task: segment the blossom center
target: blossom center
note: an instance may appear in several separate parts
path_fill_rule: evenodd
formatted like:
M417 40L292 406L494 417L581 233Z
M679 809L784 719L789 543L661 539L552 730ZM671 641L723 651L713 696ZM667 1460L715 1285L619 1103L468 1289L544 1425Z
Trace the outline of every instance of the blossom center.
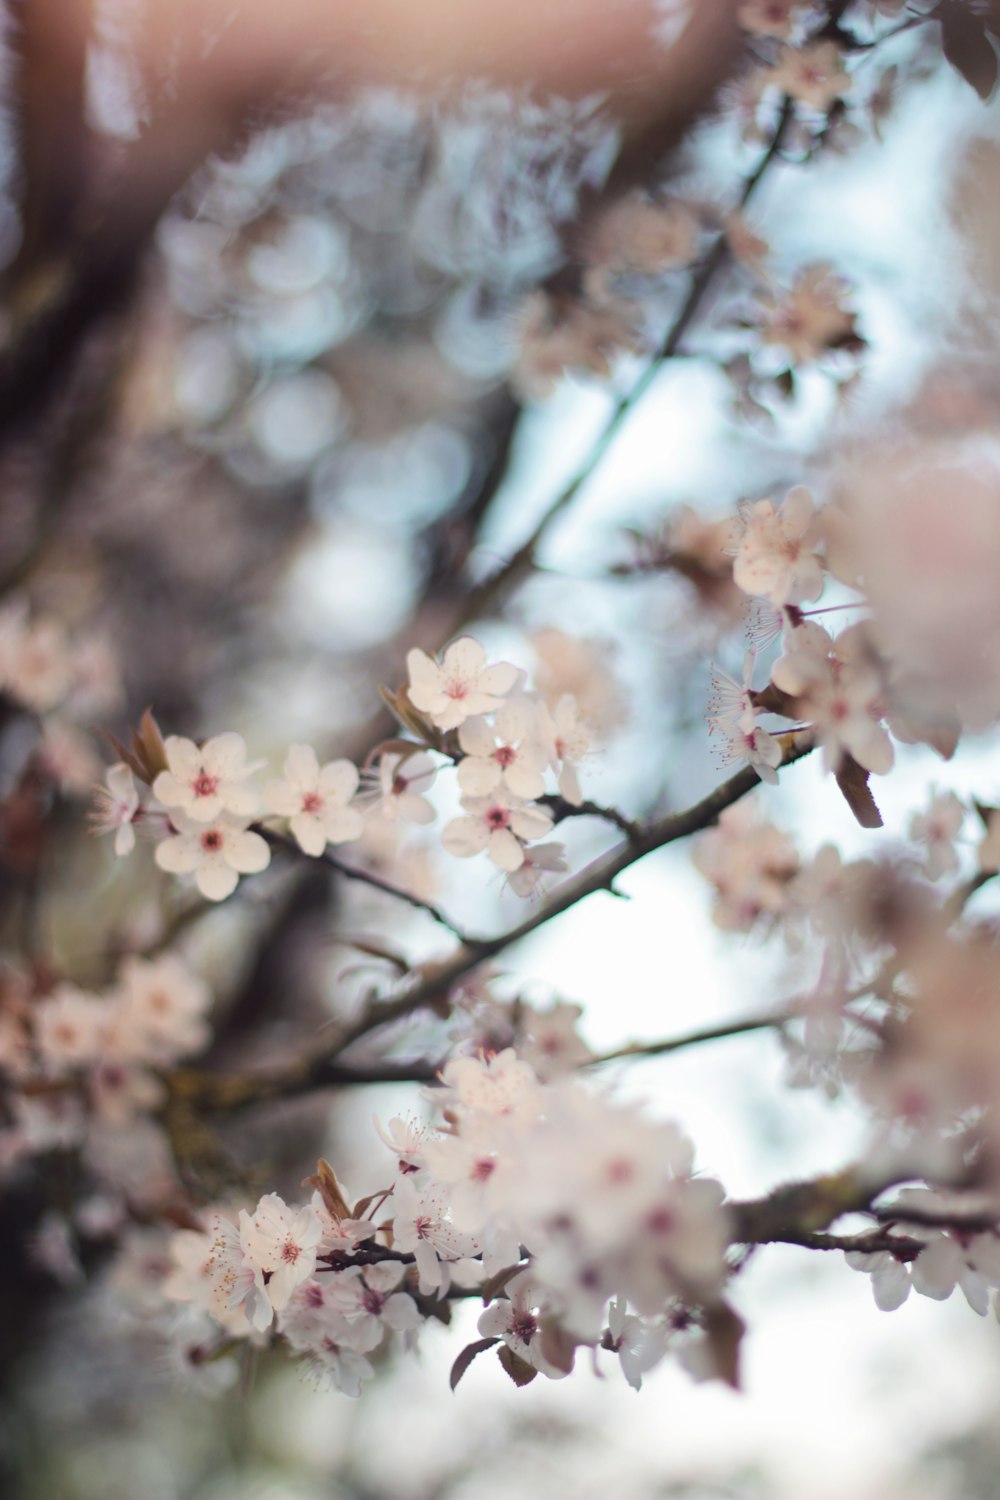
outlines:
M203 832L200 838L201 847L208 853L217 853L223 848L223 838L221 833L215 829L210 829Z
M216 794L218 786L218 778L212 776L203 770L194 779L191 785L194 796L199 798L212 796Z
M469 692L469 688L468 683L460 679L451 679L444 684L443 692L446 697L453 700L461 700L467 697Z
M486 822L492 829L496 831L508 828L510 821L509 815L505 808L498 807L492 807L487 812L485 816Z
M537 1320L532 1313L525 1312L514 1314L511 1323L511 1331L517 1338L528 1344L537 1331L538 1327Z
M307 814L316 815L322 811L324 803L322 796L317 792L313 791L303 794L302 799L302 811Z
M281 1248L280 1254L281 1258L285 1263L294 1264L301 1254L301 1247L289 1238L284 1243Z
M504 768L508 767L513 764L517 757L517 752L512 746L506 745L498 748L493 752L493 757L497 764Z

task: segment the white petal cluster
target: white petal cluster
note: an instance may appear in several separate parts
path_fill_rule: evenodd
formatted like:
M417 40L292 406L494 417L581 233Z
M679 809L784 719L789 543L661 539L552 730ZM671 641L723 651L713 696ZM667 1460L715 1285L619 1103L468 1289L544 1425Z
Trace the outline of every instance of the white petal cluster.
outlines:
M199 891L207 900L220 901L231 895L237 886L240 875L259 873L268 867L272 855L267 843L258 833L249 830L248 820L221 811L212 820L194 819L180 812L170 814L177 832L156 846L154 859L160 868L172 874L193 875Z
M411 703L442 730L454 729L473 716L491 713L499 709L505 696L513 689L518 678L518 669L509 663L499 663L488 667L486 652L479 642L470 637L463 637L451 643L439 663L416 647L406 655L409 678L408 692Z
M746 509L743 535L739 543L734 564L734 578L737 585L750 595L765 598L779 606L818 598L823 589L823 572L812 537L814 512L812 499L808 491L800 487L789 492L779 509L768 499L757 502Z
M360 783L357 769L350 761L339 759L320 766L316 752L307 745L294 745L289 749L284 765L284 779L268 781L264 789L264 799L270 811L289 820L291 832L304 853L318 858L329 843L338 844L359 839L365 827L362 812L351 804Z

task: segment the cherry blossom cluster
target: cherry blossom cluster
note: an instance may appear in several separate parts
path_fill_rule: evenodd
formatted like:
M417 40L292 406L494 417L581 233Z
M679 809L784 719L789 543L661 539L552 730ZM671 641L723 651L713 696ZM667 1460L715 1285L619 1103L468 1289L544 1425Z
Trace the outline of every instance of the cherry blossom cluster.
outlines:
M98 794L94 820L99 831L114 832L114 853L123 857L135 848L137 828L159 837L154 855L158 867L174 875L193 876L201 895L216 902L233 894L240 876L262 872L271 862L270 820L280 820L303 854L318 859L328 847L361 840L369 818L423 825L435 820L436 810L426 795L442 765L455 767L463 812L443 827L444 850L461 859L485 852L520 896L533 895L545 874L567 868L561 843L543 842L555 824L552 810L535 800L545 795L574 807L582 803L578 767L592 750L595 734L572 693L562 693L553 704L525 686L525 674L510 663L488 665L484 647L469 636L451 643L439 661L414 648L408 655L409 682L393 699L394 709L413 738L390 740L375 748L363 781L356 765L341 758L322 765L313 747L293 744L285 758L282 777L259 785L254 779L267 763L248 759L246 743L235 731L218 734L201 744L172 734L163 739L149 718L128 757L110 768Z
M215 1320L224 1336L257 1338L274 1333L329 1383L353 1396L374 1373L369 1355L395 1333L410 1341L427 1316L437 1317L447 1296L482 1294L479 1349L499 1345L504 1366L520 1384L539 1372L555 1379L570 1372L579 1346L618 1353L626 1377L634 1387L674 1342L697 1364L699 1318L718 1303L726 1280L730 1227L719 1184L693 1175L691 1147L676 1126L649 1119L566 1076L544 1084L529 1064L510 1050L451 1058L431 1096L444 1121L437 1130L396 1119L380 1134L397 1161L391 1183L350 1208L331 1170L322 1164L310 1202L297 1207L270 1193L235 1218L221 1209L208 1215L203 1231L184 1230L171 1241L175 1267L163 1284L164 1294Z
M750 801L732 807L694 844L694 864L715 889L714 919L724 930L781 930L793 952L820 954L819 973L788 1015L803 1024L801 1036L786 1035L793 1085L817 1086L832 1094L849 1086L880 1122L878 1151L891 1161L902 1155L922 1173L958 1173L971 1137L992 1154L996 1146L995 1102L1000 1096L1000 1055L994 1042L1000 1028L1000 957L995 926L962 920L965 895L1000 868L997 811L982 804L967 808L953 793L939 793L910 821L912 848L893 857L846 860L828 844L804 860L787 834L761 816ZM962 836L968 819L979 822L979 840ZM937 887L947 877L960 877L944 894Z
M121 701L122 689L116 656L104 634L94 628L71 631L55 614L31 609L24 598L15 594L0 609L0 699L36 720L38 740L23 774L37 770L66 793L85 794L99 773L99 761L83 728L95 717L116 708Z
M207 1017L212 999L208 985L177 955L167 952L153 958L123 957L113 984L103 991L89 991L64 979L39 992L28 976L12 970L3 973L0 1015L0 1065L8 1085L12 1123L0 1133L0 1159L6 1167L56 1146L87 1145L93 1133L108 1127L127 1127L156 1110L166 1098L160 1074L180 1061L203 1051L211 1035Z
M1000 1231L996 1228L962 1228L963 1221L974 1223L970 1216L976 1213L984 1225L1000 1223L1000 1207L994 1198L980 1194L934 1191L924 1188L908 1188L896 1193L890 1210L900 1217L892 1221L884 1238L890 1242L886 1249L845 1251L848 1265L871 1276L873 1296L878 1307L887 1312L902 1306L912 1291L935 1300L946 1300L959 1287L973 1311L985 1317L991 1305L1000 1320ZM937 1217L945 1228L930 1227L923 1216Z
M994 583L1000 552L997 495L1000 490L1000 461L994 440L982 436L956 443L915 444L874 455L831 479L832 497L820 509L805 487L793 488L779 505L769 497L744 506L733 566L734 583L759 605L754 647L746 657L742 682L716 669L710 723L728 761L745 760L772 782L780 758L773 733L756 721L771 712L794 722L794 733L808 732L820 746L825 767L837 772L850 763L881 776L895 764L892 740L929 745L945 758L952 756L963 732L978 732L1000 720L1000 615ZM755 690L751 681L759 651L780 634L783 651L770 667L770 683ZM816 617L846 610L863 616L836 635ZM812 610L829 582L844 602Z

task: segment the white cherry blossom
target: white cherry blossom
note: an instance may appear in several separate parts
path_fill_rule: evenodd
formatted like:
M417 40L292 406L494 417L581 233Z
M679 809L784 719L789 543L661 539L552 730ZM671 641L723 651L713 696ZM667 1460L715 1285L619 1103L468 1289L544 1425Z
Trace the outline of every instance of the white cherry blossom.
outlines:
M463 637L450 644L439 663L418 648L411 649L407 656L409 679L408 694L415 708L427 714L438 728L445 730L456 728L470 717L494 712L502 706L503 699L514 687L519 675L517 667L503 662L488 666L485 648L472 637Z
M309 746L299 744L289 748L284 765L284 780L271 780L264 788L265 803L273 813L289 819L291 831L303 852L319 858L328 843L341 843L359 839L364 830L363 814L351 802L358 787L359 777L357 769L351 761L339 759L320 766L315 751Z
M433 805L425 795L433 784L437 774L435 765L427 754L417 753L408 755L387 752L380 755L377 772L378 806L383 818L390 822L401 821L424 826L433 821L436 815Z
M311 1205L293 1211L275 1192L261 1198L252 1214L242 1210L239 1217L239 1239L246 1258L253 1267L263 1273L267 1298L275 1312L279 1312L286 1306L296 1286L309 1279L315 1269L317 1248L322 1234L322 1226L319 1216Z
M966 807L953 792L944 792L933 796L925 812L912 814L908 831L911 839L924 845L926 850L924 868L929 879L936 880L945 875L956 873L959 868L959 858L955 845L966 816Z
M400 1252L413 1253L419 1276L420 1290L425 1293L447 1285L447 1263L463 1259L476 1253L479 1248L474 1236L459 1231L450 1218L447 1194L441 1186L434 1185L421 1189L412 1177L401 1177L396 1183L393 1194L393 1245Z
M349 1320L357 1349L374 1348L381 1342L386 1328L399 1332L413 1331L420 1325L420 1315L414 1299L399 1288L405 1269L401 1262L388 1260L364 1267L351 1267L333 1276L328 1295L331 1304Z
M162 1064L168 1064L202 1049L212 1034L205 1015L211 1003L211 993L206 983L175 954L168 952L151 959L129 956L122 961L118 976L116 1008L124 1042L132 1056Z
M745 661L743 683L739 683L717 666L713 666L711 679L713 692L708 715L709 733L721 739L720 760L725 766L742 760L753 767L762 781L777 785L777 769L783 758L781 746L775 738L757 724L756 713L749 691L754 657L748 652Z
M95 1062L101 1053L109 1017L109 1008L103 1000L82 990L70 983L61 983L34 1007L33 1016L35 1040L46 1067L61 1071L80 1067Z
M460 788L466 796L489 796L501 785L515 797L528 800L541 796L544 791L544 771L548 762L548 753L542 738L540 714L544 709L526 697L505 701L496 712L493 726L482 716L467 719L459 728L459 743L465 754L458 766L457 777Z
M543 838L552 830L553 820L546 810L533 803L522 801L501 789L488 796L463 796L462 803L466 815L450 821L443 830L442 841L446 850L457 857L467 858L486 851L494 864L508 873L519 869L525 860L524 843Z
M105 778L105 786L95 788L91 825L97 834L114 833L114 852L117 857L125 857L134 850L136 839L134 823L140 812L140 797L132 772L126 764L120 762L108 768Z
M869 655L864 626L852 626L834 640L823 628L808 620L786 634L786 651L772 666L771 681L796 700L796 711L811 722L821 746L824 769L837 770L846 751L864 768L876 774L886 774L892 767L895 759L891 740L880 720L882 684Z
M157 775L153 783L153 792L160 802L172 812L176 809L197 823L212 822L223 811L238 817L252 817L259 809L259 793L247 779L264 765L263 761L247 763L246 746L242 736L234 732L227 732L209 739L200 748L194 741L171 735L163 742L169 768Z
M565 872L568 868L565 846L558 842L546 842L525 848L523 862L515 871L509 872L507 882L513 892L524 899L538 895L546 875Z
M246 820L222 812L211 822L197 822L179 812L171 815L178 832L156 845L155 860L160 868L172 874L193 874L199 890L206 899L216 901L224 900L235 890L240 874L260 873L270 864L270 847L259 834L249 831Z
M551 762L558 773L559 792L567 802L578 807L583 800L576 768L591 750L593 734L573 694L563 694L545 717L545 731Z
M790 491L778 509L770 499L761 500L746 508L743 535L738 544L733 573L736 584L748 594L765 598L777 606L817 599L823 589L823 571L811 540L814 511L811 495L804 487L798 487Z

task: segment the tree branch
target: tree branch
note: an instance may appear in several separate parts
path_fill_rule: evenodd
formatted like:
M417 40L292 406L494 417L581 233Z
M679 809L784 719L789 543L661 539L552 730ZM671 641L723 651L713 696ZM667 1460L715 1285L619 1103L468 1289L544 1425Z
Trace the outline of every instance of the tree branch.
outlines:
M635 838L622 842L558 888L543 905L514 927L494 937L467 940L450 958L422 965L415 973L417 982L391 999L370 1002L354 1020L327 1028L327 1035L300 1057L269 1072L228 1079L187 1073L184 1086L187 1097L200 1094L205 1107L222 1110L239 1108L256 1101L288 1097L344 1081L344 1070L338 1060L343 1052L371 1032L425 1009L446 1008L449 991L467 973L530 935L592 894L611 889L616 878L632 865L653 852L714 824L722 812L760 784L756 773L749 765L685 811L669 814L638 830ZM784 764L788 766L808 754L813 746L806 742L787 750Z
M678 354L681 344L718 274L729 263L730 253L726 234L720 232L693 276L688 293L661 347L628 393L620 398L585 462L547 509L525 542L500 568L471 591L455 629L490 611L500 598L520 581L530 569L539 543L593 475L631 412L650 388L664 363ZM794 113L793 101L785 97L773 135L756 168L746 179L738 199L738 205L741 209L748 203L766 172L779 153Z

